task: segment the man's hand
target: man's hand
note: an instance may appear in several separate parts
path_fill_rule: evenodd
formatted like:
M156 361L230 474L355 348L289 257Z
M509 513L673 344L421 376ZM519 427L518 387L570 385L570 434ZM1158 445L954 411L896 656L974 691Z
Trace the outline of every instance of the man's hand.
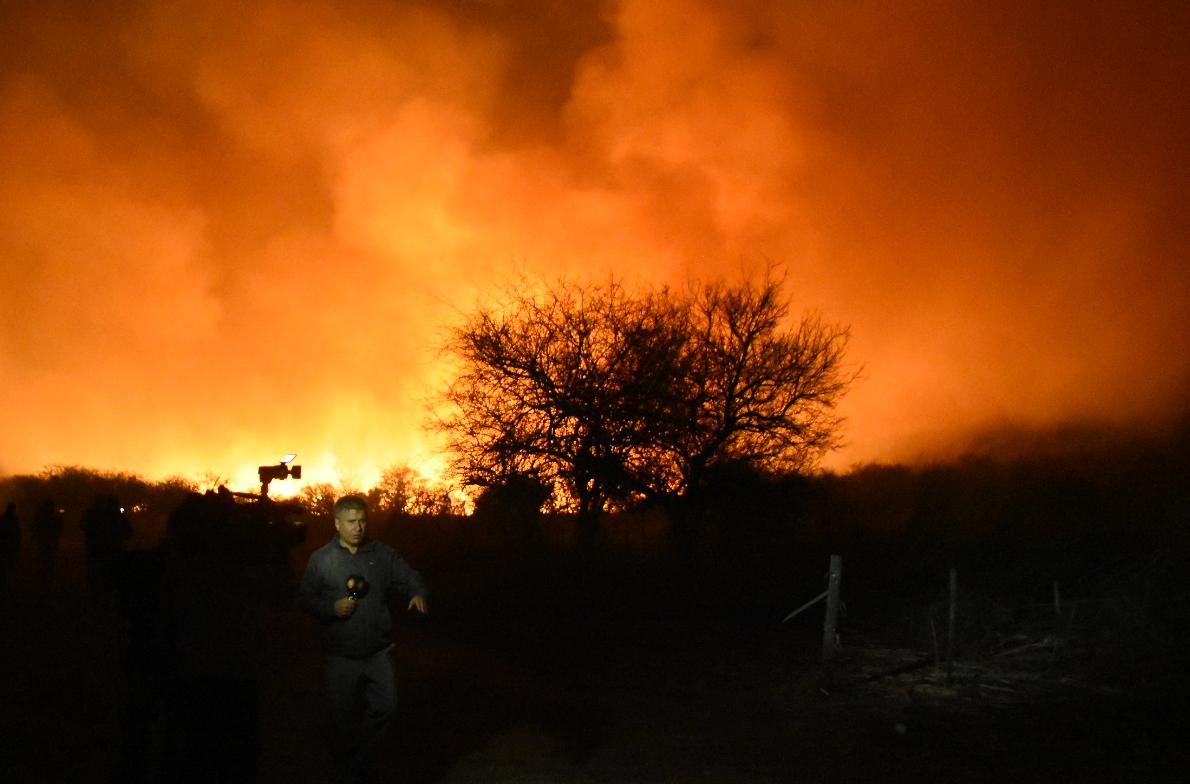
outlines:
M421 614L424 615L428 614L428 604L426 599L423 595L418 595L413 597L410 601L407 610L415 610Z
M336 616L342 618L351 616L354 612L358 604L358 600L351 597L345 597L338 600L334 603L334 611Z

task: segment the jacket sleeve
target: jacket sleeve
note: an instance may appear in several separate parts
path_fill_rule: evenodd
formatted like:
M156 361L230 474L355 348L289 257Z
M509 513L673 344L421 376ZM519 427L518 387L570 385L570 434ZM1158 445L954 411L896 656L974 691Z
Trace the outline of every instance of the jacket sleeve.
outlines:
M307 612L321 621L328 621L336 619L333 599L323 597L321 589L322 582L321 575L321 562L316 551L310 557L299 588L299 604Z
M391 571L394 586L397 590L408 598L419 596L428 597L428 589L422 576L397 554L394 550L391 554Z

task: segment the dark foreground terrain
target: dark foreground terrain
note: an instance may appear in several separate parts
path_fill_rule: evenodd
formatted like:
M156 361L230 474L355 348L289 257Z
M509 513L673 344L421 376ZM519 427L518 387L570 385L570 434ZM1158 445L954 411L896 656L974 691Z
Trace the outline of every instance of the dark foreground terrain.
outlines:
M810 611L804 623L732 619L732 613L621 613L613 606L542 615L507 613L483 617L453 604L447 591L427 622L403 617L398 632L402 717L385 757L387 782L845 782L860 781L1025 782L1153 782L1186 780L1189 703L1184 689L1157 683L1124 689L1002 660L987 664L960 662L950 677L915 651L879 645L860 634L844 637L842 654L827 667L818 660L820 634ZM56 584L33 593L26 578L6 600L0 618L4 676L0 686L0 781L83 782L116 780L128 702L126 669L120 664L125 624L110 606L87 600L78 589L79 553L66 548ZM319 725L319 659L314 627L294 610L269 610L260 665L262 743L259 782L322 782Z

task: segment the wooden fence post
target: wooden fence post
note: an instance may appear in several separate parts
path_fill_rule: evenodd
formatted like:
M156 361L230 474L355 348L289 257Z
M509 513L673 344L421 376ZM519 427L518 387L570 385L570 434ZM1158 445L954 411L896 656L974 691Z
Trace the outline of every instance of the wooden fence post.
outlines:
M957 590L957 570L952 567L949 573L949 604L946 660L947 658L947 678L953 674L953 650L956 616Z
M830 659L837 650L837 619L840 602L840 586L842 567L842 557L838 555L831 555L830 559L826 617L824 625L823 648L823 659Z

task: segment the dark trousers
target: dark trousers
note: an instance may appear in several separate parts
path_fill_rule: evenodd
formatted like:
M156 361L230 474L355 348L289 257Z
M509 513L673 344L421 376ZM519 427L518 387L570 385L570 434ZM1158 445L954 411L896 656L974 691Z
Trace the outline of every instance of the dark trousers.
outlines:
M261 733L258 707L259 687L254 677L207 676L182 677L179 685L178 704L173 707L178 714L178 736L175 741L182 770L172 781L197 784L216 782L223 784L248 784L256 780L257 766L261 748Z
M364 782L374 775L378 747L396 714L397 700L392 647L366 658L358 659L334 656L325 657L325 684L328 703L331 762L338 779L343 782Z

